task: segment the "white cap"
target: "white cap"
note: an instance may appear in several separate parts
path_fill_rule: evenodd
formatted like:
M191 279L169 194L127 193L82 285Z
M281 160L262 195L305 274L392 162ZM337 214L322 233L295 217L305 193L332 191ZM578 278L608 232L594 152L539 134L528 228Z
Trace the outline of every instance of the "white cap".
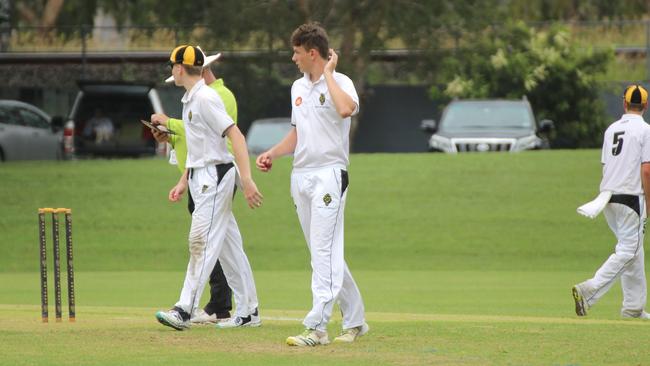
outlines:
M205 60L203 65L202 68L205 68L217 60L221 57L221 53L217 53L217 54L209 56L205 56L204 59ZM173 75L165 79L165 83L170 83L174 81Z

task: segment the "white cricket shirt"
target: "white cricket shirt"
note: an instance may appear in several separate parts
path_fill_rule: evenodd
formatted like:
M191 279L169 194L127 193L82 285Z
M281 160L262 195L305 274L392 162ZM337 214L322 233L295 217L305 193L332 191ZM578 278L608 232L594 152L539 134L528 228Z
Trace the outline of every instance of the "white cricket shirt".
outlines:
M229 163L233 161L233 157L228 151L225 136L226 130L234 124L233 120L228 116L222 100L214 90L206 85L202 78L194 85L192 89L186 92L181 100L183 104L183 122L185 127L187 147L187 155L186 168L198 168L218 164Z
M611 191L616 194L644 195L641 183L641 163L650 161L650 127L641 116L633 114L624 114L620 119L609 126L605 132L601 160L603 164L603 176L600 187L600 191Z
M349 163L349 135L351 118L341 118L337 111L329 93L324 75L313 84L309 78L309 74L305 74L303 78L297 80L293 83L291 91L292 107L291 124L296 127L297 135L297 143L294 153L293 168L317 168L331 166L337 166L344 169ZM359 99L352 80L344 74L334 72L333 77L338 86L353 99L357 106L353 114L359 113Z

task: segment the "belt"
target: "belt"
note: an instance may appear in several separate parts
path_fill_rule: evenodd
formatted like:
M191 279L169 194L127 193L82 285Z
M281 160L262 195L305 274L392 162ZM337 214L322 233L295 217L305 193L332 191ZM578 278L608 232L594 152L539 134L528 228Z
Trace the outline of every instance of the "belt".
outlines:
M222 179L230 169L234 167L234 163L230 162L230 163L219 164L215 165L217 172L217 176L218 180L217 184L219 184ZM192 179L193 177L194 168L189 168L189 179Z
M610 199L609 203L615 203L622 204L629 207L633 210L640 216L640 211L639 196L635 195L621 194L613 194Z

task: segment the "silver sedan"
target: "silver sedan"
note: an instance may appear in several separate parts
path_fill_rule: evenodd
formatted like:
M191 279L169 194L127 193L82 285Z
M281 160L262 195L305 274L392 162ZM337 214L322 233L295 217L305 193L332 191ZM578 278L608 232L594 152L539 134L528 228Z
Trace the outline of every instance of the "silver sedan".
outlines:
M27 103L11 100L0 100L0 161L25 160L46 160L62 158L62 130L58 123L53 124L52 118L40 109Z

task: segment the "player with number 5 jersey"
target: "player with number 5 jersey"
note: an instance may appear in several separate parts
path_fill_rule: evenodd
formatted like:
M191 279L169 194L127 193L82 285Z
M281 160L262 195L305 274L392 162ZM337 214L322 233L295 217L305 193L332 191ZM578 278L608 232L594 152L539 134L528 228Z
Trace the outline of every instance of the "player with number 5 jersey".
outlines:
M640 85L631 85L624 91L624 105L625 113L620 119L609 126L604 135L601 161L603 165L603 175L599 191L612 194L603 211L609 226L617 238L615 251L596 272L594 277L574 286L572 290L577 316L584 316L613 285L620 278L623 295L621 316L627 318L636 318L649 319L650 315L645 310L647 290L644 262L644 251L643 246L645 221L647 216L647 200L650 195L650 127L644 120L642 115L648 108L648 91Z

